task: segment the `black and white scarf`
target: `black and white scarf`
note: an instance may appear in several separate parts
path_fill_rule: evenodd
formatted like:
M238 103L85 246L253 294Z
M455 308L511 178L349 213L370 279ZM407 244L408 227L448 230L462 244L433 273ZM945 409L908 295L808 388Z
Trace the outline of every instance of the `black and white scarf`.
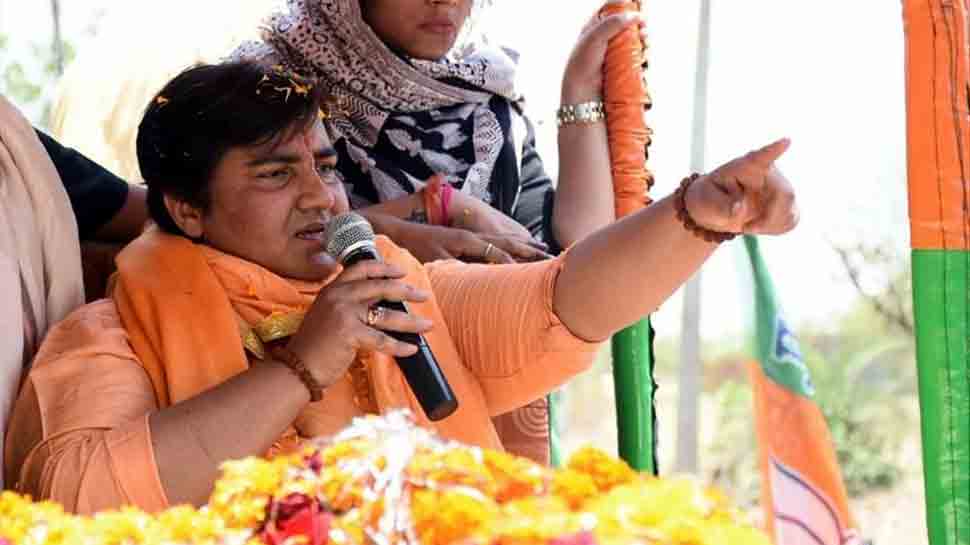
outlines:
M269 18L262 34L263 41L246 43L233 55L280 66L328 85L338 107L326 124L339 155L338 168L355 208L398 198L420 189L433 174L442 174L457 189L491 204L506 213L513 216L520 196L523 159L532 138L532 130L519 108L520 98L514 87L516 54L472 41L455 48L441 61L414 60L391 50L363 19L359 0L288 0L286 7Z

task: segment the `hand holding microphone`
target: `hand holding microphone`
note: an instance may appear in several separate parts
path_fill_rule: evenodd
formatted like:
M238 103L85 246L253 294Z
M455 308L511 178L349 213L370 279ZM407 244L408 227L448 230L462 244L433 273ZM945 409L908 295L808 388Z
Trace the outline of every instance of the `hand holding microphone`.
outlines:
M448 417L457 407L457 401L427 344L420 334L429 331L432 325L430 321L407 312L406 302L424 302L430 295L400 281L406 275L397 267L382 262L376 247L372 228L360 215L350 213L339 216L329 223L325 236L326 250L346 268L332 283L322 290L308 312L298 333L292 337L287 347L301 358L324 389L340 380L361 350L384 353L395 357L408 383L429 419L433 421Z

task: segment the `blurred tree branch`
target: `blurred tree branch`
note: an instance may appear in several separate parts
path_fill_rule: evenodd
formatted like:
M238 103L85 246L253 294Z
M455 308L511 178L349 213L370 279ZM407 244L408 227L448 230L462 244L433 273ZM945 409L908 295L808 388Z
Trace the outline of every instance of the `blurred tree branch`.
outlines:
M833 248L839 257L848 277L858 292L888 323L909 335L914 335L914 325L912 315L911 272L905 259L887 243L873 245L859 243L854 245L842 246L833 243ZM878 277L875 282L868 282L874 276Z
M18 47L12 44L9 35L0 34L0 93L11 99L22 108L26 108L25 112L38 126L46 126L50 105L50 91L56 84L63 73L64 68L73 60L76 54L73 45L59 37L54 40L58 46L28 42ZM60 36L60 24L56 22L55 36Z

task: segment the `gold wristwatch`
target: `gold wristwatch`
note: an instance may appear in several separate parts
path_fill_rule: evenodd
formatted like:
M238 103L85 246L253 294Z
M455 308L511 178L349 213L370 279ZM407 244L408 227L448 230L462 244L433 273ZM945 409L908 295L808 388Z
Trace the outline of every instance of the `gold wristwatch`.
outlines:
M561 106L557 111L557 127L573 124L590 124L599 122L605 119L605 114L604 103L601 101L590 101L581 103Z

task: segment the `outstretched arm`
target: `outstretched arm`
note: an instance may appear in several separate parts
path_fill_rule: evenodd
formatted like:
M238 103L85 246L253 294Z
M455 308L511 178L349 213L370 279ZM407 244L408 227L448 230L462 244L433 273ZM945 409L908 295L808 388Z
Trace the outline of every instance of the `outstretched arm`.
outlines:
M554 292L554 308L560 319L575 335L588 340L604 339L653 311L696 271L718 246L714 243L707 242L685 229L677 217L674 198L668 197L640 212L597 232L575 245L568 255ZM694 182L686 192L687 212L700 227L720 232L779 234L789 231L798 223L792 188L773 164L787 149L790 143L785 139L736 159Z

